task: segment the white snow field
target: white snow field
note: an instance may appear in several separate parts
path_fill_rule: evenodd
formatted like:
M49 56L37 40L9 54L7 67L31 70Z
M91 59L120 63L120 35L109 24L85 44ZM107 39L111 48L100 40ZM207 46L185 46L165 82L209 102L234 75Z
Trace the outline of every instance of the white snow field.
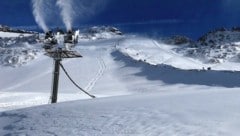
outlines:
M38 53L34 59L25 64L18 67L0 66L0 112L0 135L10 136L21 135L59 136L72 135L85 135L89 136L98 135L144 135L155 136L178 135L176 136L197 135L202 136L239 135L240 99L240 93L238 92L240 88L240 76L238 70L238 63L225 62L217 64L205 64L196 59L186 57L173 51L176 46L163 44L155 39L136 36L131 36L127 35L105 39L91 40L80 40L78 45L73 49L78 51L84 58L68 59L63 60L63 65L75 81L88 92L96 96L96 99L91 99L76 88L67 78L62 71L60 77L59 94L58 98L59 104L47 105L49 101L51 90L53 63L52 59L44 55L44 51L39 49ZM201 70L210 66L213 70ZM30 47L34 48L41 45L37 44Z
M3 38L8 38L15 37L24 36L29 37L27 36L32 36L32 34L25 34L10 32L1 32L0 30L0 37Z
M240 95L238 90L234 90L200 91L202 92L178 90L182 92L160 93L119 97L115 97L91 100L77 101L62 103L55 105L43 106L18 110L0 113L0 135L29 135L52 136L64 136L68 135L79 136L97 136L103 135L112 136L117 135L132 136L176 136L234 136L239 134L240 101L239 99Z

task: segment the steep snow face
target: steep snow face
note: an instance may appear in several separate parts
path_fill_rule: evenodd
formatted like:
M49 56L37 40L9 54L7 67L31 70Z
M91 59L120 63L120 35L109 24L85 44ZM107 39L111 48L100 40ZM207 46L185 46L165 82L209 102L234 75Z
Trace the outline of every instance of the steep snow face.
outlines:
M120 44L118 47L121 52L126 55L132 57L135 61L140 61L154 65L162 64L172 66L177 68L186 69L194 69L199 66L199 68L200 68L199 64L195 61L187 58L180 54L174 53L176 52L172 49L178 47L173 45L168 45L161 43L160 43L155 40L147 38L131 37L133 38L126 39L120 42ZM184 63L185 65L182 64Z
M130 37L120 41L120 45L118 46L117 46L122 53L134 59L134 60L144 62L153 65L166 65L171 66L178 69L189 70L204 70L202 71L209 69L214 70L235 71L239 71L238 67L239 63L237 62L225 61L221 63L206 63L201 59L204 57L198 56L189 56L189 54L184 54L188 51L193 48L189 48L190 45L169 45L165 43L162 42L162 40L158 41L155 40L150 38L143 38L141 37L127 36ZM210 50L214 51L214 48Z

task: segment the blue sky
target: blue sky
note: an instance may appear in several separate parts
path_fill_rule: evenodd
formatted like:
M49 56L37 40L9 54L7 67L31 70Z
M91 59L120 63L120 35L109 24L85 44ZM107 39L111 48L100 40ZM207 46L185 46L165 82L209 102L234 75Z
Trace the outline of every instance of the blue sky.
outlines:
M196 29L195 26L204 31L214 28L218 27L222 27L240 26L240 2L237 0L108 0L104 0L108 3L100 12L94 11L97 13L84 21L84 18L77 20L75 24L81 25L82 24L138 24L150 22L152 23L169 24L186 24L191 28ZM12 26L21 26L36 25L32 14L31 7L31 0L1 0L0 3L0 24L4 24Z

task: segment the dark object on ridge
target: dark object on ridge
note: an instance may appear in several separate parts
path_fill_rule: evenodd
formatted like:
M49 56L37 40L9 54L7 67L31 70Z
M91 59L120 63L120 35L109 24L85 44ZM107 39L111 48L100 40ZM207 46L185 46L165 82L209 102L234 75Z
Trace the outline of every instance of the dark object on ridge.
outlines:
M185 36L176 35L174 36L173 36L167 39L166 42L167 44L176 45L181 45L192 44L193 42L193 40Z
M46 39L51 38L55 37L54 36L52 31L48 31L47 33L46 31L45 38Z

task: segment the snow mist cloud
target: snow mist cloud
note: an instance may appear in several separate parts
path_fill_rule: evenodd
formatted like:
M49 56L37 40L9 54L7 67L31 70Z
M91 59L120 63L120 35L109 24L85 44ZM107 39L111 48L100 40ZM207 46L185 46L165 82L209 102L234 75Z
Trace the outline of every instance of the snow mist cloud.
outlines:
M73 8L74 1L72 0L57 0L56 5L59 6L59 7L61 11L60 13L64 24L65 24L65 26L68 31L72 29L73 22L76 16L75 11Z
M57 0L57 1L56 5L60 8L61 12L60 12L63 22L65 25L67 30L71 30L74 23L76 21L82 22L87 20L92 16L104 9L106 5L108 2L108 0L66 0Z
M45 31L43 32L47 32L49 29L47 25L46 26L44 11L43 13L44 9L44 2L46 2L46 0L32 0L33 12L33 14L35 18L35 20L39 26L40 27Z
M72 29L73 25L77 22L79 23L84 22L104 9L109 0L32 0L33 12L33 14L37 23L44 31L45 32L49 31L49 29L48 25L51 24L54 26L59 25L63 25L61 24L58 23L62 21L68 31Z

